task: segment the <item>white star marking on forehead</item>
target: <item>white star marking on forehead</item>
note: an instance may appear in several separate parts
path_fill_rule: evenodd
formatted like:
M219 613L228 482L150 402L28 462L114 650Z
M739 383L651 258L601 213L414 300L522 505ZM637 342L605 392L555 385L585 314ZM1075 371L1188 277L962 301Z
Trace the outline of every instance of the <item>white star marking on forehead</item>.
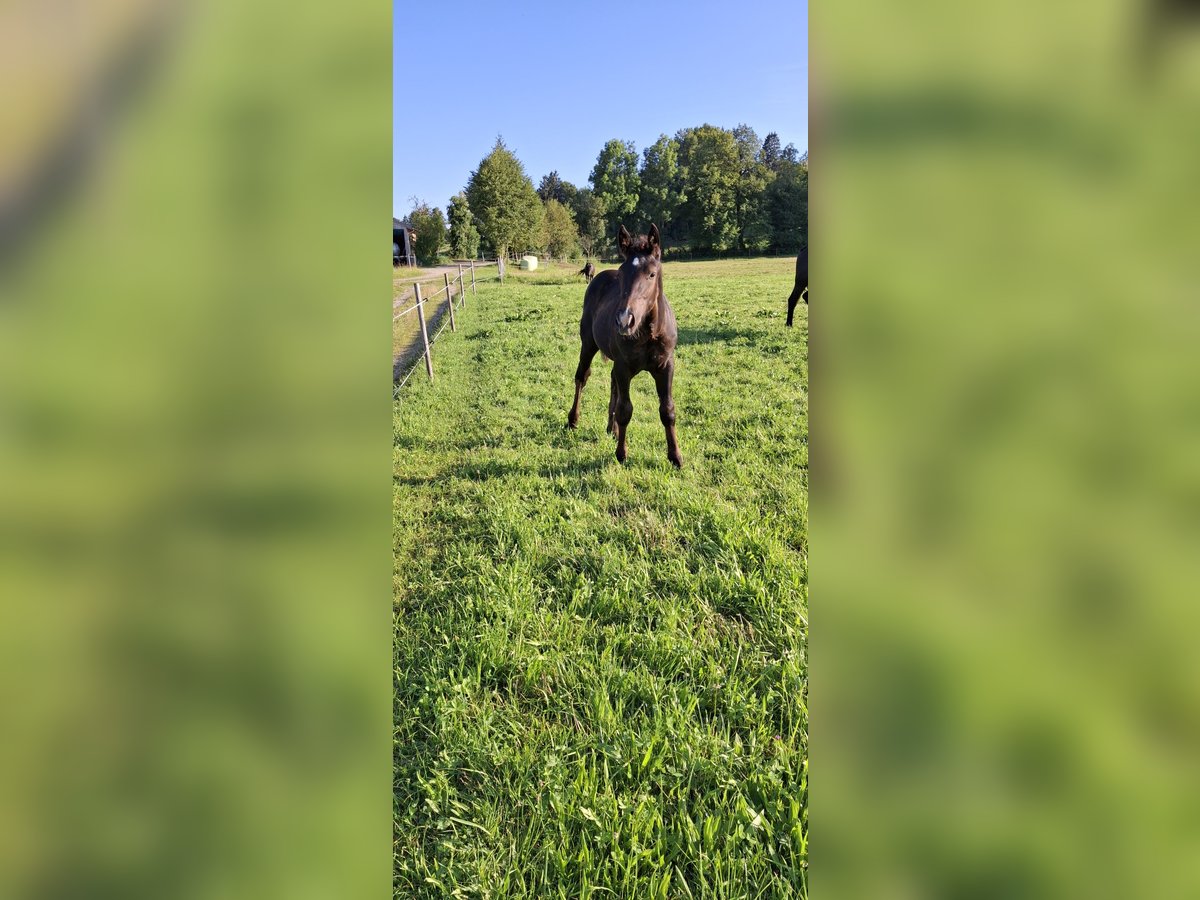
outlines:
M639 267L641 263L641 258L636 256L631 260L633 267Z

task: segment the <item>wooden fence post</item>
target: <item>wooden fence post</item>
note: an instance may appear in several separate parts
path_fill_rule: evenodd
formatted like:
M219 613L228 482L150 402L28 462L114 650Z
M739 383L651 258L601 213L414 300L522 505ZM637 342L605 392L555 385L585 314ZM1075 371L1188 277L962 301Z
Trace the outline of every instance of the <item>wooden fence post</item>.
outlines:
M476 284L475 267L475 262L473 258L471 261L472 295L473 297L477 296Z
M466 294L463 267L461 263L457 263L458 273L458 278L460 293L461 306L465 308L466 300Z
M456 323L454 313L453 294L449 278L448 273L444 273L445 287L452 332L456 331Z
M497 261L500 283L503 284L505 272L504 260L503 255L498 255Z
M420 328L424 346L424 352L426 365L428 376L432 382L434 376L431 357L431 353L419 283L414 283L414 289L416 297L417 308L420 324Z

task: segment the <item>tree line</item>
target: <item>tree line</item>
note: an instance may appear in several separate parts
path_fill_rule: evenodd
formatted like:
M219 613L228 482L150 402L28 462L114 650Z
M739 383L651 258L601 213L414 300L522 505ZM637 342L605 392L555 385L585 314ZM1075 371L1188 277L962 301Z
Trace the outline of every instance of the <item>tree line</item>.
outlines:
M543 177L536 189L520 161L500 139L470 175L466 188L450 200L446 213L416 199L409 220L417 234L415 251L423 263L433 262L445 248L456 258L534 253L559 257L603 257L612 252L619 225L645 232L651 222L658 224L668 253L794 253L807 244L808 158L773 132L762 139L746 124L728 130L707 124L662 136L639 155L633 142L610 139L599 153L586 187L577 187L553 171Z

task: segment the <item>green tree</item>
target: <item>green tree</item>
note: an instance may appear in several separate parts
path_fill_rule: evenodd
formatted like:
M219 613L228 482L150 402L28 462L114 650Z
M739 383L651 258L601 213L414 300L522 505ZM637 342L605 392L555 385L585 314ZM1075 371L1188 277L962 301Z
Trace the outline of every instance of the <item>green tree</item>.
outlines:
M474 224L472 214L465 193L461 192L451 198L448 208L449 228L449 240L452 255L457 258L473 258L478 255L480 247L480 235Z
M544 227L546 236L546 247L550 256L562 258L576 253L579 243L579 231L569 210L557 200L552 198L545 203Z
M573 183L563 180L556 195L553 199L557 199L562 204L570 209L573 205L578 194L579 190Z
M513 250L525 250L536 240L542 223L543 205L520 162L499 137L494 147L471 174L466 191L467 199L482 235L498 254L506 255Z
M735 219L737 230L737 246L741 251L762 250L768 246L771 235L764 207L764 194L767 184L775 176L762 160L762 144L752 127L740 123L732 132L738 152L739 177L735 192Z
M520 238L514 248L540 253L544 253L548 240L548 234L545 224L545 207L539 200L536 208L531 214L530 220L526 230L520 234Z
M609 234L615 234L620 225L632 217L638 205L640 186L640 178L638 172L638 158L634 144L614 139L607 142L599 155L590 176L590 180L595 197L603 203Z
M570 182L562 179L555 170L543 177L537 190L539 197L545 202L556 200L565 207L572 208L578 193L578 188Z
M609 237L607 227L606 211L603 203L590 188L579 189L571 208L579 233L579 242L582 250L588 257L604 255L609 245Z
M765 194L765 210L771 233L771 247L780 252L798 252L808 242L808 168L806 163L791 162L781 159L777 176L767 188Z
M557 199L561 200L560 194L563 182L557 171L555 170L544 176L542 178L537 188L537 192L541 200L545 202L551 199Z
M644 148L640 177L641 186L638 210L639 219L648 226L651 222L657 224L662 232L667 232L674 221L682 199L682 187L678 161L679 141L664 134L653 145Z
M782 148L780 139L777 132L770 132L764 140L761 153L761 157L763 164L773 171L776 171L778 163L782 157Z
M707 124L680 132L679 162L684 199L679 210L693 248L720 251L734 247L739 236L736 215L737 191L740 169L737 143L732 132Z
M436 264L441 248L446 236L446 225L445 218L440 208L430 206L423 201L412 198L414 207L407 217L416 235L414 249L419 261L425 265Z

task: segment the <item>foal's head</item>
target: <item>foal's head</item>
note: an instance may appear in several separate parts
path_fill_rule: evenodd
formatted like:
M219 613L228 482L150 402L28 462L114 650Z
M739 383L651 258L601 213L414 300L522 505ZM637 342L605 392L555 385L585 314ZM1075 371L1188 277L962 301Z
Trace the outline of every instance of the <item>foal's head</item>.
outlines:
M648 316L653 315L662 292L661 283L661 256L660 237L656 225L651 225L649 235L632 237L622 224L618 240L620 252L625 259L618 271L620 290L620 301L616 315L616 330L619 335L627 337L637 332Z

